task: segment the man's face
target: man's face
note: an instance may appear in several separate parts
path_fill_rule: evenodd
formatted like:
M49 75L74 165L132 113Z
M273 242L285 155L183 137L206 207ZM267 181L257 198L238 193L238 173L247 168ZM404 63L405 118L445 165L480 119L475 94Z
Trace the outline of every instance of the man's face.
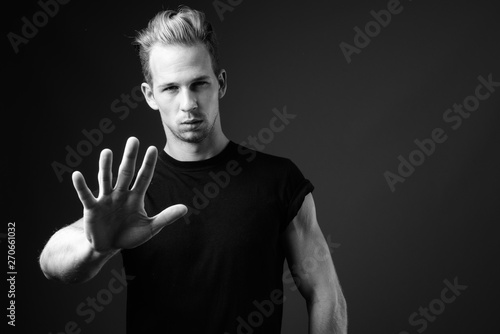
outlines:
M221 130L219 115L219 82L213 71L210 54L203 44L198 44L194 46L160 45L153 46L150 56L150 66L152 77L152 87L146 84L142 87L149 105L154 109L159 110L168 140L177 140L190 143L200 143L211 136L218 135ZM223 83L225 78L225 72L221 78Z

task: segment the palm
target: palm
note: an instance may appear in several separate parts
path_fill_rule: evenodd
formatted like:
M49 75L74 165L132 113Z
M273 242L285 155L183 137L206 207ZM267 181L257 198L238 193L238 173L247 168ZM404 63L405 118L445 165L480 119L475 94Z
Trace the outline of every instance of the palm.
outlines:
M99 197L95 198L86 185L83 176L76 171L73 178L75 187L84 207L84 215L83 219L86 236L95 250L105 252L120 249L134 248L149 240L164 227L173 222L185 214L187 210L184 205L172 205L159 214L153 217L148 217L144 209L144 196L153 174L157 153L155 148L148 148L144 160L133 187L129 189L134 173L139 142L133 137L127 142L116 185L112 188L111 181L112 153L108 150L103 150L100 160L99 181Z
M139 200L128 194L110 194L107 198L99 199L94 207L84 211L84 225L87 236L96 249L101 248L105 249L108 248L115 249L132 248L137 246L146 241L148 237L151 237L151 220L146 214L142 206L137 205Z

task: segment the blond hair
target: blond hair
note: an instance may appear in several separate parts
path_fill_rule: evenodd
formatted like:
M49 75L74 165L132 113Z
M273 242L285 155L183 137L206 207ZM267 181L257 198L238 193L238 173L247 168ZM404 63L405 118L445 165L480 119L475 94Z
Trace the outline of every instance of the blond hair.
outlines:
M152 86L152 76L149 64L150 53L152 48L157 44L164 45L181 45L192 46L198 43L202 43L207 49L210 55L213 69L216 76L219 74L219 61L217 37L211 25L206 19L204 13L190 8L186 6L181 6L177 11L173 10L167 10L160 12L149 22L147 27L139 32L135 40L134 44L139 46L139 55L145 81Z

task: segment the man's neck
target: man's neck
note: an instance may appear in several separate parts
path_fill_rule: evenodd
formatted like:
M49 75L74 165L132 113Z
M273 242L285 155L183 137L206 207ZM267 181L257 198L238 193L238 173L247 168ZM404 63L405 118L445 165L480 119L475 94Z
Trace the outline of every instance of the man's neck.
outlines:
M208 159L220 153L225 148L229 141L227 137L223 134L214 138L208 137L200 143L190 143L181 141L176 138L168 139L164 149L167 154L179 161L199 161Z

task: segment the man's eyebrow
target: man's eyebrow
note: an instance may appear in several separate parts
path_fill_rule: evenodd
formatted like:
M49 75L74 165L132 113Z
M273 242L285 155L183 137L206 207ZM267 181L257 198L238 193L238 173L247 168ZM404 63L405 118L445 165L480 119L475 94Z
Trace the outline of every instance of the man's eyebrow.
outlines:
M199 81L207 80L211 78L210 77L209 75L202 75L200 76L199 76L193 79L192 82Z
M210 79L210 76L208 75L201 75L199 76L194 78L190 81L191 83L194 82L206 80ZM174 85L178 85L178 83L174 82L166 82L168 83L163 83L158 85L159 88L162 88Z

